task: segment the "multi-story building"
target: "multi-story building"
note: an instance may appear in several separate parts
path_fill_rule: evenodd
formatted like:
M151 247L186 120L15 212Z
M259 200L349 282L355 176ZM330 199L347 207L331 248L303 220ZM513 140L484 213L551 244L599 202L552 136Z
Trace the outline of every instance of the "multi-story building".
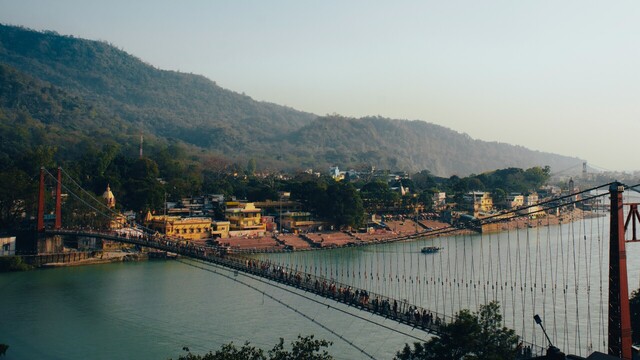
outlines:
M537 193L531 193L526 196L525 201L525 206L524 213L529 216L535 216L539 213L540 207L537 205L539 201L539 197Z
M490 213L493 209L493 200L490 193L486 192L482 192L474 191L475 192L470 192L464 195L463 199L465 203L468 210L473 211L474 217L479 217L480 213Z
M307 212L287 212L282 214L281 221L282 228L292 232L297 232L301 231L314 229L324 224L322 222L314 221L311 217L311 213Z
M230 231L258 231L265 232L266 226L261 220L261 209L255 207L254 203L237 203L237 207L228 207L225 211L225 216L230 224Z
M171 237L179 237L188 240L195 240L209 238L211 237L212 222L210 218L198 217L190 217L184 218L179 216L165 215L153 215L149 211L144 218L145 226Z
M515 209L523 206L524 204L525 199L524 195L516 193L510 193L506 198L506 207L509 209Z
M432 199L433 208L437 210L440 209L444 208L446 205L446 193L444 192L437 192L433 194Z

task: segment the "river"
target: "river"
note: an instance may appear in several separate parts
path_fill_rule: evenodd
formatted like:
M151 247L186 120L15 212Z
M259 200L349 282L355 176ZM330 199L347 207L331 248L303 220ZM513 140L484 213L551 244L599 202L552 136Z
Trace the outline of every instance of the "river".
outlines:
M246 341L264 349L271 349L282 336L287 344L301 334L334 341L330 351L337 359L351 359L366 358L364 354L313 322L259 292L228 278L176 261L150 261L135 263L127 263L39 270L20 273L0 274L0 342L10 346L5 359L160 359L177 358L185 345L194 353L204 353L232 341L239 346ZM329 308L324 303L346 309L336 303L314 296L321 304L316 303L240 275L236 278L252 285L304 313L379 359L389 359L406 343L413 339ZM369 314L355 311L359 315L396 329L426 338L424 333Z
M185 346L195 353L204 353L232 341L239 346L246 341L269 350L282 336L288 343L298 336L311 334L334 343L329 351L338 359L367 358L359 349L379 359L390 359L405 343L429 337L421 331L308 294L312 301L248 277L181 259L177 261L156 261L61 268L0 275L0 342L10 346L6 359L112 359L116 358L163 359L180 356ZM603 351L606 319L606 286L600 290L600 284L607 276L607 218L601 217L563 225L505 232L500 234L447 237L365 247L256 256L374 292L384 293L445 314L467 307L473 308L492 299L499 299L505 315L505 325L518 329L523 322L527 335L542 340L542 335L531 319L534 311L540 313L555 343L567 352L582 354L595 350ZM640 287L640 244L627 244L630 289ZM420 247L434 244L443 248L438 254L420 254ZM348 316L332 307L354 313L364 319ZM525 305L534 303L534 310L522 310ZM393 329L377 326L367 321L375 321ZM564 309L565 313L556 317L555 309Z

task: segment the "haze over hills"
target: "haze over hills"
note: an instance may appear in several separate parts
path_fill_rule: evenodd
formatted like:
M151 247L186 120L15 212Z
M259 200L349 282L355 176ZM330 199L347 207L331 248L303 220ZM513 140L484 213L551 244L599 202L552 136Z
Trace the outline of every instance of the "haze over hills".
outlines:
M128 142L135 145L140 129L162 141L181 141L194 147L241 163L253 157L261 167L291 169L313 168L323 170L334 164L343 168L372 166L397 170L417 171L427 169L438 175L464 175L508 167L551 166L553 170L560 170L580 164L580 159L530 150L519 146L476 140L447 128L422 121L393 120L379 117L347 118L336 115L320 116L269 103L256 101L245 95L224 89L202 76L158 69L106 43L59 35L53 32L38 32L18 27L0 25L0 117L4 140L15 127L29 133L29 144L56 143L62 152L82 140ZM3 141L2 152L9 157L12 145ZM50 129L35 134L29 129Z

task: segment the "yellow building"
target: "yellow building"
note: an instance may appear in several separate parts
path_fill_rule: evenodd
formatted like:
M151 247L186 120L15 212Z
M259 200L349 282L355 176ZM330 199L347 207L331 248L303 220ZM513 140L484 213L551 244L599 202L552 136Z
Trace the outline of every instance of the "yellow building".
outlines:
M292 232L295 232L312 229L322 225L324 223L311 220L311 213L307 212L287 212L282 214L281 223L282 227Z
M245 231L249 230L266 231L266 225L261 220L261 209L255 207L254 203L247 203L245 204L238 204L238 207L233 207L225 209L225 217L230 222L230 231Z
M493 209L493 200L490 193L486 192L477 192L473 191L463 196L466 203L470 205L469 210L473 210L474 217L479 217L480 213L490 213Z
M144 220L146 226L170 237L177 237L189 240L197 240L215 237L228 237L229 226L229 222L213 222L211 218L203 217L190 217L184 218L179 216L157 215L152 215L149 211Z
M229 237L230 223L229 221L213 221L212 224L212 229L211 233L213 238L227 238Z

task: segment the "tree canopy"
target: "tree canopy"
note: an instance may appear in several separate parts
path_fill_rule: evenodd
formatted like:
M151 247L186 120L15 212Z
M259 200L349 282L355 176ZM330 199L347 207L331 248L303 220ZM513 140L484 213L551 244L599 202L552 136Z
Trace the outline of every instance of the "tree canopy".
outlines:
M498 360L515 359L518 352L519 339L513 330L502 326L502 317L498 302L492 302L481 307L477 313L473 313L466 309L459 312L453 322L443 325L440 337L435 337L424 343L414 343L412 348L407 343L402 350L397 353L395 359L400 360L458 360L462 359L469 360Z
M193 354L190 352L186 355L180 356L177 360L332 360L333 358L326 350L333 344L327 340L314 339L313 335L303 337L299 335L297 339L291 343L291 349L286 349L284 345L284 339L280 338L279 343L265 354L264 350L252 346L247 342L239 348L232 343L222 345L219 350L202 355Z

